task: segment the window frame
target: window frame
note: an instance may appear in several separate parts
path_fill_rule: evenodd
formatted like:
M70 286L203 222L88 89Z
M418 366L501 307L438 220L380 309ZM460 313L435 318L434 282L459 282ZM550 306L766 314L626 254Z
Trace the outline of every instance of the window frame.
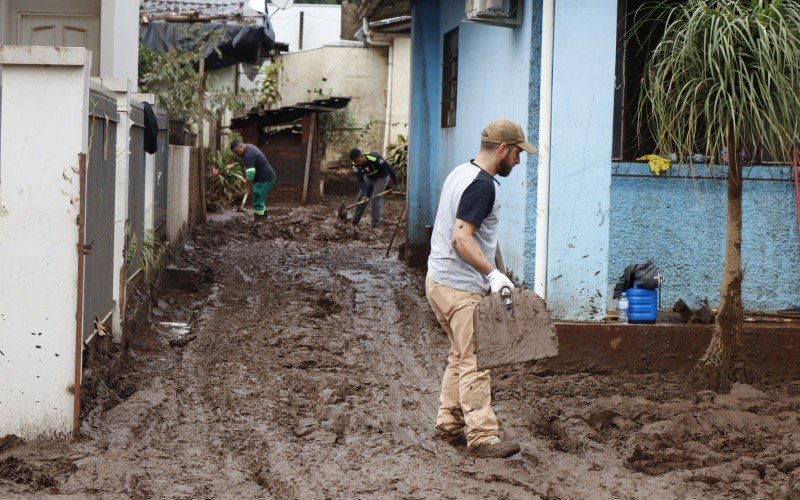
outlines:
M441 128L450 128L456 126L458 73L458 51L459 39L458 26L444 34L443 39L442 62L442 80L441 103Z

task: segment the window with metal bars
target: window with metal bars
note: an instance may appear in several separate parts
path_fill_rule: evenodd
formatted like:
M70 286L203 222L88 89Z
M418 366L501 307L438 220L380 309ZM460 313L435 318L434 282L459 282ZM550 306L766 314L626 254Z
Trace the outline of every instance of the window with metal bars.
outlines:
M656 19L648 16L646 8L649 4L649 0L618 0L617 21L617 36L613 128L612 161L632 161L641 156L652 153L658 153L669 157L669 152L655 151L655 141L644 119L641 128L637 115L641 88L646 62L660 40L663 33L663 25ZM781 165L789 162L789 152L782 158L774 158L763 147L750 144L739 153L746 159L746 164ZM702 162L711 155L718 152L703 151L702 145L698 143L696 162ZM666 0L670 4L680 4L686 0Z
M441 113L441 128L454 127L456 123L457 87L458 65L458 28L450 31L444 35L443 52L442 92Z

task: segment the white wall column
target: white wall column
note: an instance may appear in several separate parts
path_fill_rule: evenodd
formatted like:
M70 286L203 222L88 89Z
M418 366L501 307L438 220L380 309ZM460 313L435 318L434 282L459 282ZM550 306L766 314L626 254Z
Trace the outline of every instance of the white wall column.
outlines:
M139 26L139 2L135 0L102 0L101 9L100 71L99 76L104 77L124 78L128 80L128 91L133 92L137 91L138 77L138 48Z
M182 240L184 230L189 220L189 186L191 147L170 145L169 147L168 206L166 233L170 246L178 244Z
M145 181L144 204L144 230L149 231L154 228L155 210L155 154L145 154Z
M0 113L0 278L0 436L13 433L26 440L69 435L74 429L79 390L81 354L81 278L79 271L83 243L79 237L82 198L79 156L88 152L88 108L91 53L84 48L25 47L7 46L0 51L2 94Z

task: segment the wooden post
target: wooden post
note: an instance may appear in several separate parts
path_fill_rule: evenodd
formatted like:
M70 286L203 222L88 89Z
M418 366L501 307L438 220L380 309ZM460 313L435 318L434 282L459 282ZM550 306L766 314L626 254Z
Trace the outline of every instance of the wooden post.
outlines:
M85 244L85 232L87 185L87 171L88 159L86 154L82 153L78 156L80 189L79 206L79 214L77 220L78 241L77 246L78 267L77 272L77 294L75 358L73 392L73 433L77 435L80 425L81 390L82 373L83 333L83 321L84 289L85 281L84 277L86 249Z
M206 223L206 174L204 148L205 91L205 61L202 57L199 62L198 89L199 90L197 115L198 123L198 139L197 143L198 153L198 164L199 174L198 178L200 197L200 211L202 224Z
M303 204L307 204L308 189L310 174L310 168L312 152L312 147L314 138L316 121L317 117L316 113L312 113L310 116L310 120L308 133L307 152L305 160L305 166L303 186L302 199Z

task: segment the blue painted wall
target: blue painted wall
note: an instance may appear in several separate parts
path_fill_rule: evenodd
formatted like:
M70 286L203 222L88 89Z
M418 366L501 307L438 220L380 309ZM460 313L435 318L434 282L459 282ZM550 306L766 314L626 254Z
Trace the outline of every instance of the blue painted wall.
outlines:
M706 167L695 167L695 179L686 178L686 170L671 173L672 178L657 178L651 175L646 164L622 163L613 165L609 285L613 284L627 265L653 259L667 276L662 293L662 307L669 309L679 298L696 307L706 297L712 306L718 304L723 264L726 221L726 168L720 167L710 170ZM793 185L790 168L754 167L744 170L748 178L744 185L742 259L744 268L743 297L745 307L752 310L776 310L800 305L800 246L797 235Z
M609 217L611 173L608 167L611 154L614 78L616 42L616 0L559 0L556 5L555 16L551 177L547 291L548 306L555 318L592 321L600 320L605 317L607 298Z
M414 219L410 232L410 241L421 240L420 229L426 224L432 224L444 179L455 166L474 158L480 146L480 132L491 119L506 117L517 121L525 127L528 122L531 30L532 15L531 0L523 0L523 18L521 26L513 28L496 27L464 22L464 0L441 0L438 13L433 14L432 1L415 2L412 27L412 80L409 154L414 176L420 177L410 187L412 194L417 187L420 192L413 194L411 199L414 210L409 212L409 218ZM519 165L508 178L500 178L502 206L499 239L507 266L519 278L523 277L524 232L526 227L527 155L523 154ZM441 48L444 34L455 28L459 28L459 49L456 127L444 129L440 127ZM438 19L438 37L434 42L431 32L424 28L434 24L433 18ZM427 38L427 43L416 37L418 32Z
M441 40L439 22L439 0L420 0L413 3L412 11L411 48L411 75L408 177L408 241L418 245L425 242L425 225L432 224L435 212L431 210L434 194L430 188L435 184L434 176L436 172L432 167L435 163L432 159L438 158L439 138L439 123L441 95Z
M538 1L534 3L532 15L529 63L529 97L528 132L529 142L539 148L540 103L542 32L542 2ZM527 222L523 231L524 248L523 253L524 282L530 289L534 289L535 271L536 229L536 212L538 181L538 155L528 155L526 169L527 186L526 203L526 216Z
M668 277L662 296L665 308L681 297L692 306L707 297L712 305L717 303L724 254L725 214L724 168L711 171L699 167L695 175L718 178L690 180L673 171L674 178L653 178L644 164L611 162L612 115L616 22L615 0L561 0L556 4L548 303L556 318L575 320L601 320L610 304L609 290L627 264L654 259ZM473 157L478 150L480 129L491 119L506 116L527 125L529 142L538 143L541 30L541 0L525 0L523 26L509 29L463 23L463 0L421 0L414 3L412 29L412 71L409 200L409 234L411 242L424 242L424 224L432 224L443 179L456 165ZM744 299L748 309L773 310L800 305L800 246L797 237L790 169L756 167L749 170L745 190L743 260L745 268ZM501 180L502 201L501 242L509 269L531 287L534 282L537 157L526 155L510 177ZM444 130L440 126L441 78L441 46L444 33L459 26L459 69L457 127Z

